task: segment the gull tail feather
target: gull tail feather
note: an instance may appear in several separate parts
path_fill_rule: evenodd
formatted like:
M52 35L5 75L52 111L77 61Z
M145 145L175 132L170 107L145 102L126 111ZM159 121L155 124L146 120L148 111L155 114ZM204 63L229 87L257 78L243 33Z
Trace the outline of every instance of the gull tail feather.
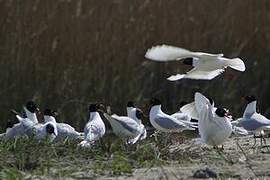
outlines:
M243 61L239 58L232 58L234 59L229 59L225 60L227 66L228 66L234 69L242 72L245 71L246 67L245 69L245 65Z

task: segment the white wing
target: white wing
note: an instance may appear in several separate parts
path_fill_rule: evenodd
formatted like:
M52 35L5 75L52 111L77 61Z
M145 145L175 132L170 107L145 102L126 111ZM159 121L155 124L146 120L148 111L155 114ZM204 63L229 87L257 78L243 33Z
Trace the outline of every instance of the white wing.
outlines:
M148 49L145 55L146 58L157 61L165 61L180 60L184 58L194 57L199 58L206 58L221 57L224 55L222 54L214 54L199 52L193 52L186 49L172 46L166 45L157 45L159 46L155 46L150 49Z
M176 81L182 79L189 79L206 80L210 80L221 74L226 70L222 69L219 69L211 71L201 71L198 69L197 68L193 68L185 74L181 74L173 75L167 78L167 80L172 81Z
M226 70L222 69L219 69L211 71L200 71L199 69L193 68L191 71L187 72L185 76L182 78L193 79L210 80L221 74Z
M213 118L211 115L209 108L206 104L201 108L201 110L199 114L199 122L198 120L199 133L202 139L204 139L204 137L205 133L209 131L209 129L208 131L211 122Z
M146 58L156 61L169 61L181 59L189 57L193 57L193 52L190 51L185 49L172 46L164 45L161 45L153 47L150 49L148 49L145 55Z
M114 113L111 117L115 120L119 122L122 126L130 131L136 131L140 129L140 125L133 119L125 116L119 116L115 114Z
M207 104L210 104L209 100L203 95L201 93L197 92L195 94L194 100L195 98L195 107L198 113L200 114L200 111L204 108L205 108L206 103ZM208 108L210 108L213 106L209 105L212 106Z
M190 121L191 119L191 118L187 113L183 112L177 112L171 115L171 116L178 120L185 121Z
M192 119L197 119L197 120L199 119L199 115L197 111L195 106L195 102L193 102L188 104L187 104L181 107L180 110L180 111L185 113L189 115Z
M243 117L249 117L253 115L255 112L256 114L256 106L257 102L255 101L252 102L248 104L247 105L244 112Z
M79 138L77 137L82 136L82 134L78 132L71 126L65 123L57 123L58 136L57 139L60 138Z
M193 52L194 57L208 59L206 58L211 58L212 59L214 57L218 57L216 58L220 57L223 57L224 54L220 53L221 54L215 54L200 52Z

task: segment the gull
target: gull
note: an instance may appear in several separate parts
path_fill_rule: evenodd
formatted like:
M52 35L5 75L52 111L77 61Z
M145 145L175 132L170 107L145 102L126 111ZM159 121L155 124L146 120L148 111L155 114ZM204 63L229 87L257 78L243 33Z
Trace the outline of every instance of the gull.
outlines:
M1 136L8 139L12 138L19 137L26 135L32 135L31 127L38 123L37 116L36 117L36 112L39 112L39 109L38 109L36 104L32 101L28 101L24 107L23 107L26 117L24 118L18 114L15 110L11 110L12 113L15 114L17 121L13 122L8 122L5 133L1 134Z
M54 141L58 134L58 133L55 121L50 121L46 122L43 124L39 123L35 123L28 118L23 118L18 115L17 114L17 118L26 128L27 129L26 134L29 136L33 135L35 139L39 140L43 140L46 139L50 142ZM51 116L51 118L55 118L53 117L53 113L50 109L46 109L45 113L44 111L44 116Z
M260 132L261 144L263 139L265 143L265 139L263 137L264 131L262 130L269 130L270 128L270 120L268 119L264 116L257 112L256 111L256 107L257 101L255 97L256 96L246 96L245 99L247 102L248 103L244 112L243 117L236 120L236 126L241 127L242 127L248 131L253 132L254 134L254 139L255 137L256 138L255 134L256 132ZM255 138L255 143L254 146L256 143L256 139Z
M205 103L200 110L198 124L199 122L199 126L200 141L203 143L216 147L224 142L228 139L232 132L231 118L227 117L227 111L223 108L217 108L213 114L213 108L209 101L204 101ZM195 104L197 103L202 104L202 102L196 102L199 100L195 98Z
M135 120L139 125L141 129L141 133L136 137L134 139L130 140L131 142L131 144L135 144L138 140L142 140L146 138L147 136L147 132L145 127L142 123L141 117L142 119L143 114L142 110L136 107L134 102L133 101L129 101L127 104L127 109L126 107L127 112L127 116Z
M186 78L187 79L193 79L210 80L223 73L227 67L229 67L241 72L245 71L245 65L243 61L239 58L234 58L230 59L223 56L223 54L213 54L201 52L193 52L186 49L181 48L172 46L164 45L159 45L147 50L145 57L151 60L160 62L164 62L178 60L183 60L184 64L192 66L193 68L185 74L181 74L173 75L166 79L170 81L175 81Z
M144 130L138 122L134 119L130 117L126 116L119 116L115 114L111 115L104 113L104 115L111 125L114 133L118 136L122 138L125 142L127 144L135 144L140 137ZM140 113L137 113L134 117L138 118L138 121L140 121L142 116L141 112L137 111ZM134 114L130 113L131 116L134 116L132 115Z
M58 134L55 140L57 141L65 139L83 139L83 133L80 133L76 131L73 127L68 124L64 123L57 123L55 117L53 116L57 116L58 113L49 109L45 109L44 112L44 122L47 123L47 122L51 122L55 123L57 128Z
M215 104L212 98L206 97L200 93L196 91L195 96L195 101L182 107L181 110L185 112L190 115L193 119L199 119L199 113L204 106L207 103L211 105L212 113L214 117L217 116L216 111L219 108L215 107ZM236 135L248 135L249 133L245 129L241 127L237 127L235 122L233 121L231 122L232 128L232 132ZM223 109L226 111L226 117L232 120L232 116L229 111L229 110L225 108L220 108ZM195 103L196 100L196 105Z
M30 134L31 135L33 135L29 132L32 132L32 128L35 124L30 119L26 118L22 118L21 116L17 115L16 118L18 119L18 123L15 124L10 127L7 127L6 131L2 136L7 139L12 139L18 137L26 136Z
M103 121L100 116L99 112L98 111L101 106L98 104L94 103L89 105L89 119L87 123L84 128L84 140L79 143L79 146L84 147L91 147L92 144L94 144L94 142L98 140L104 135L106 130L105 125Z
M175 118L165 113L161 110L161 101L155 98L152 98L150 102L151 106L150 113L150 122L154 128L158 130L158 131L167 132L181 132L184 130L194 130L196 127L196 123L194 123L186 121L182 121Z

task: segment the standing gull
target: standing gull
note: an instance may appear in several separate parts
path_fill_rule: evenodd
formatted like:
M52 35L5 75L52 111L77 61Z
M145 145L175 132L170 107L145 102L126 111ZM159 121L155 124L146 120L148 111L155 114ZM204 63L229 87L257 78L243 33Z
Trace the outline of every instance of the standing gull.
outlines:
M147 136L147 132L145 127L142 123L141 117L142 119L143 114L142 110L136 107L134 102L133 101L129 101L127 104L127 113L128 117L129 117L135 120L139 125L141 129L141 133L137 137L132 140L135 141L133 144L137 142L136 141L140 139L141 140L145 139Z
M103 121L100 116L99 112L98 112L100 105L98 104L90 104L89 107L89 119L87 124L85 125L84 130L84 140L78 144L80 145L78 146L85 147L91 147L92 144L99 139L105 134L106 128L105 130L105 125Z
M254 134L254 139L255 137L256 138L255 133L258 132L260 132L261 144L263 139L265 143L265 139L263 137L264 131L262 130L269 130L270 128L270 120L268 119L264 116L259 113L256 112L256 107L257 101L255 97L256 96L246 96L245 99L247 102L248 103L245 110L242 118L240 118L235 122L236 126L242 127L248 131L253 132ZM256 139L255 140L254 146L256 143Z
M213 114L213 106L208 102L210 101L205 101L205 104L203 105L195 98L195 105L197 102L202 105L201 110L200 108L199 119L199 127L200 141L203 143L217 147L219 145L226 141L229 136L231 135L232 131L231 119L227 116L227 111L223 108L217 108Z

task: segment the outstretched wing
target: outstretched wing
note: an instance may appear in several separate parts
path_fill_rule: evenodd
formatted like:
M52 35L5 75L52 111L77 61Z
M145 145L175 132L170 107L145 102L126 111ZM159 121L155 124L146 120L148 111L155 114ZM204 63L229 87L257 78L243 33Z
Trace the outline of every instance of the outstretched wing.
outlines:
M155 46L147 50L146 54L145 55L146 58L156 61L164 61L181 60L181 59L194 57L199 58L204 58L221 57L224 55L222 54L214 54L199 52L193 52L186 49L172 46L166 45L157 45L159 46Z
M155 46L147 50L147 51L145 55L146 58L156 61L168 61L177 60L190 57L193 57L193 52L190 51L185 49L172 46L164 45L157 45L159 46Z
M195 107L198 113L200 114L201 110L206 107L204 106L210 104L209 100L202 94L198 92L196 92L194 97L195 101L194 100L195 104Z
M219 69L211 71L203 71L196 69L198 68L193 68L185 74L179 74L173 75L167 78L167 80L172 81L176 81L182 79L189 79L206 80L210 80L223 73L224 71L224 69Z

